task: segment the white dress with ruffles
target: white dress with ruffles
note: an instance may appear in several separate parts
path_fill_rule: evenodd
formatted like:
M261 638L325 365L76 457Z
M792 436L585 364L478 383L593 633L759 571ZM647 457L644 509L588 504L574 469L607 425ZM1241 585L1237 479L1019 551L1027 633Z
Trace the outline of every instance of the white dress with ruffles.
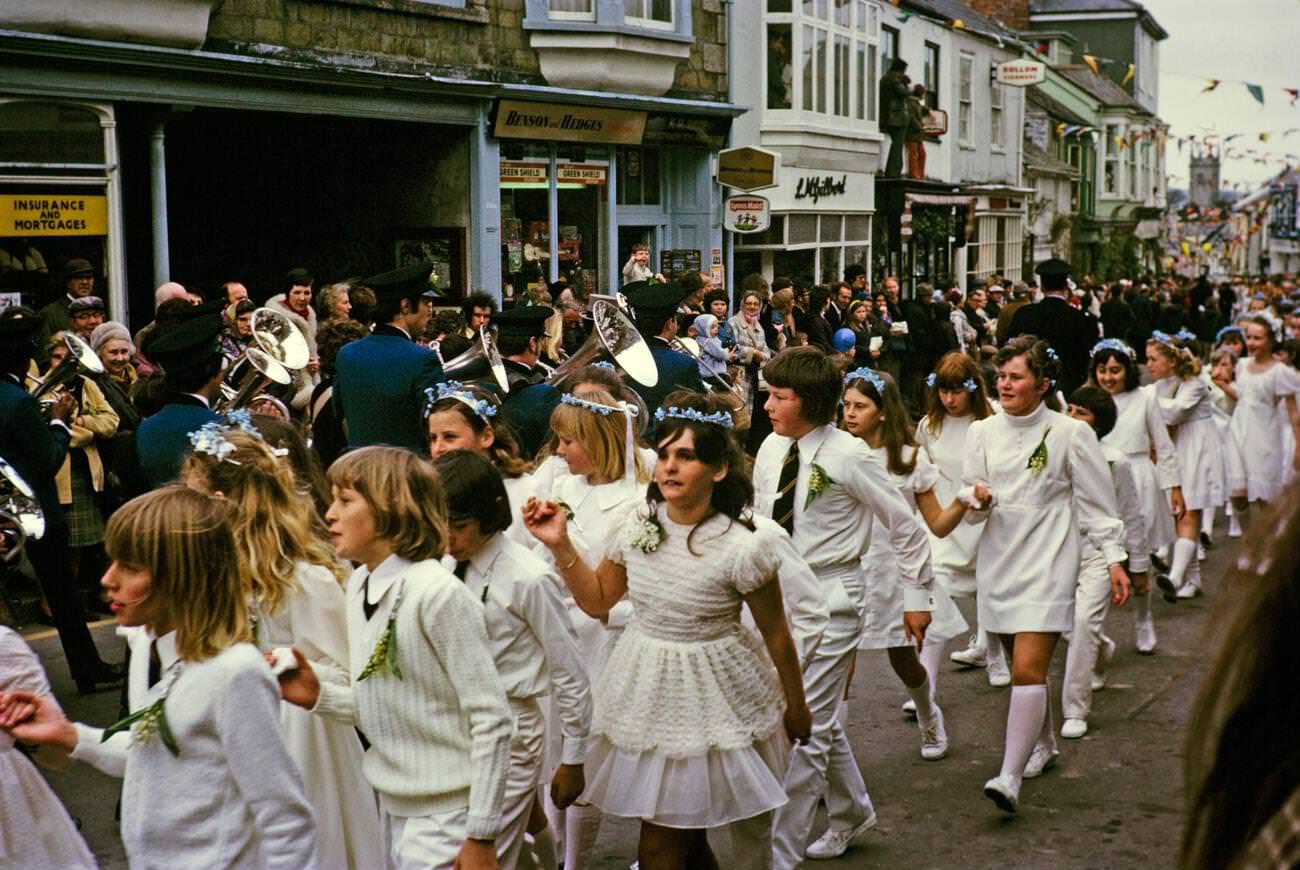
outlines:
M1213 418L1213 406L1208 384L1198 376L1185 379L1170 377L1157 382L1154 386L1166 424L1171 428L1180 466L1184 500L1188 510L1200 510L1222 504L1224 500L1224 460Z
M1147 385L1112 396L1117 412L1116 424L1101 443L1123 453L1129 461L1146 524L1145 537L1148 553L1155 552L1171 544L1177 535L1168 489L1181 485L1181 470L1177 454L1165 423L1153 385ZM1151 458L1154 450L1155 462Z
M859 649L883 649L906 646L910 643L903 627L904 605L903 586L899 578L898 561L889 539L890 529L882 522L874 522L872 528L870 544L861 561L864 574L866 591L865 625ZM916 494L936 489L940 474L923 452L913 447L904 447L904 457L916 460L911 474L899 475L888 469L886 448L870 448L920 520L916 505ZM932 588L932 619L925 637L936 640L944 640L963 635L969 627L943 585L936 583ZM972 527L959 525L958 531Z
M648 554L629 543L644 518L645 508L634 512L606 558L625 565L634 615L614 648L596 687L592 734L594 746L586 766L587 799L612 815L643 819L665 827L692 829L716 827L769 812L787 801L782 784L788 748L783 727L784 698L776 671L759 637L740 623L743 596L775 580L778 568L767 536L781 533L765 526L755 531L718 514L695 526L677 525L660 512L663 540Z
M1231 431L1240 449L1245 466L1247 498L1251 501L1274 501L1282 486L1281 466L1291 458L1284 454L1285 431L1290 425L1282 399L1300 393L1300 376L1286 364L1276 363L1260 372L1251 371L1252 359L1238 361L1236 376L1238 401L1233 413Z

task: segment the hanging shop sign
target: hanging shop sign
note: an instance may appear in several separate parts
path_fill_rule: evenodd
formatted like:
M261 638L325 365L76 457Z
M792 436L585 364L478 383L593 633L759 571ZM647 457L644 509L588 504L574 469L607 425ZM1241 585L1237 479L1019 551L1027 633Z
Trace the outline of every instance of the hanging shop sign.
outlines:
M102 195L79 195L34 193L30 194L0 194L0 237L75 236L102 236L107 234L107 197Z
M640 144L644 134L647 116L645 111L628 110L567 104L536 103L503 99L498 101L492 133L498 138L633 145Z
M761 232L769 228L771 220L770 203L765 197L751 195L729 197L724 203L723 225L725 230L743 234Z
M749 192L775 186L777 182L777 171L780 155L775 152L747 146L720 151L718 155L716 177L718 182L726 186Z
M1046 77L1046 65L1042 62L1031 60L1012 60L994 66L994 80L1000 84L1009 86L1024 87L1044 82Z

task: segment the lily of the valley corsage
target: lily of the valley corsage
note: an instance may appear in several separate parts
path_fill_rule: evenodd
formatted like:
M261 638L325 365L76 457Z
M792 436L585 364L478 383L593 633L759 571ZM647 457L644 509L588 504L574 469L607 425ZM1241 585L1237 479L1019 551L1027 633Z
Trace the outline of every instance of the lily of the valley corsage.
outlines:
M630 530L627 541L629 545L647 554L656 550L662 541L662 531L659 525L649 516L638 521Z
M157 700L149 706L135 712L113 724L104 730L101 741L106 741L115 734L129 729L131 733L131 748L146 745L156 739L160 740L164 747L174 756L179 757L179 747L167 719L165 703L172 687L179 675L182 665L177 661L172 666Z
M1032 474L1036 476L1041 473L1046 466L1048 461L1048 452L1046 442L1047 437L1051 427L1046 428L1040 441L1028 460L1026 468L1030 470Z
M396 631L396 622L403 596L405 583L403 581L397 592L393 607L388 617L385 628L377 642L356 681L364 681L375 673L385 669L400 680L402 676L399 665Z
M835 482L825 470L816 463L812 463L808 486L808 491L804 507L805 511L819 495L830 489Z

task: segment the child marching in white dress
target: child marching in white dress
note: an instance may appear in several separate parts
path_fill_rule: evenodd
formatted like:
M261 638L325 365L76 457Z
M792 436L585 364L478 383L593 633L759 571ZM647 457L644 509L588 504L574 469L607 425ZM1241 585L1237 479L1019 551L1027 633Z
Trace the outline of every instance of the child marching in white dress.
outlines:
M1248 503L1274 501L1280 492L1282 463L1289 460L1300 462L1300 456L1284 457L1284 429L1288 427L1296 434L1294 442L1300 446L1300 416L1296 396L1300 391L1300 378L1293 369L1274 358L1274 352L1281 339L1282 324L1261 312L1250 317L1245 326L1247 356L1239 361L1235 383L1237 404L1233 412L1231 431L1240 449L1245 466L1246 482L1244 499L1234 499L1234 506L1245 510Z
M554 502L533 502L524 510L531 532L545 543L578 602L592 615L602 615L626 593L635 602L632 619L597 684L593 750L588 766L588 798L607 813L642 820L638 853L641 870L678 870L690 860L710 867L706 829L730 825L739 868L765 868L771 865L771 812L787 800L781 784L788 739L806 739L810 727L797 656L786 625L781 593L765 536L777 531L754 527L747 517L753 489L742 473L744 458L729 431L733 420L721 405L694 393L678 392L668 396L657 433L658 461L645 506L631 514L605 560L592 569L567 538L565 512ZM762 642L740 624L741 604L748 605L763 636Z
M971 424L994 413L986 393L980 369L967 353L952 352L942 357L928 380L927 413L916 427L915 439L925 456L939 473L933 490L940 503L950 503L961 490L966 438ZM962 523L943 538L931 533L930 538L933 568L936 581L953 597L970 597L976 594L976 557L983 526ZM950 653L950 660L966 668L985 668L989 685L999 688L1010 684L1010 673L1000 644L990 641L989 634L977 625L967 647Z
M1002 412L971 426L964 478L971 485L984 484L992 494L981 510L967 513L967 521L988 523L980 543L978 567L980 623L1000 636L1011 653L1013 681L1001 773L985 784L985 794L1006 812L1016 812L1023 777L1040 773L1057 755L1049 713L1047 670L1061 633L1071 630L1080 559L1080 528L1086 531L1104 555L1112 588L1112 604L1125 603L1130 585L1122 565L1126 557L1112 483L1095 434L1087 425L1051 409L1059 365L1056 352L1033 336L1020 336L998 352L998 391Z
M243 417L244 430L211 423L191 436L193 451L184 461L181 478L195 490L223 498L228 507L245 596L249 604L253 641L264 654L280 647L298 647L320 678L345 687L350 683L345 597L340 580L345 573L326 542L317 537L314 501L297 487L287 458L278 457ZM306 793L320 822L319 847L323 866L361 870L382 865L385 854L376 800L362 769L364 751L353 728L283 701L280 718L285 744L302 772ZM231 419L238 427L242 418L232 411Z

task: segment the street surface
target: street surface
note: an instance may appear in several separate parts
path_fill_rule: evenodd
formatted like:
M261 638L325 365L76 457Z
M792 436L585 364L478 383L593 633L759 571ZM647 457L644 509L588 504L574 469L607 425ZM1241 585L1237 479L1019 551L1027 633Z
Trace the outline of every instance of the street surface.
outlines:
M1222 522L1217 546L1202 565L1208 596L1170 606L1157 596L1155 615L1160 644L1154 657L1140 657L1133 650L1132 611L1111 613L1106 630L1120 648L1110 667L1108 688L1096 694L1089 735L1077 741L1060 740L1062 754L1056 767L1023 787L1019 816L1005 817L982 794L982 785L1000 766L1008 689L991 690L982 671L960 671L947 663L939 682L939 701L946 715L952 749L939 763L920 759L917 727L898 709L907 696L881 652L861 653L851 697L849 734L878 812L880 824L841 859L804 865L827 868L1055 868L1059 870L1101 870L1105 868L1174 869L1182 813L1181 756L1184 727L1206 659L1206 631L1222 572L1230 565L1238 542L1226 540ZM68 772L46 774L68 809L81 820L87 842L105 869L124 870L128 866L113 822L116 782L80 764ZM104 725L117 717L118 691L76 697L53 631L30 635L69 717ZM623 870L635 856L637 823L607 819L597 846L595 870ZM110 623L97 626L95 637L109 660L122 657ZM1055 657L1052 680L1054 720L1059 730L1063 644ZM715 843L724 868L728 866L726 836ZM972 624L972 601L958 602Z

